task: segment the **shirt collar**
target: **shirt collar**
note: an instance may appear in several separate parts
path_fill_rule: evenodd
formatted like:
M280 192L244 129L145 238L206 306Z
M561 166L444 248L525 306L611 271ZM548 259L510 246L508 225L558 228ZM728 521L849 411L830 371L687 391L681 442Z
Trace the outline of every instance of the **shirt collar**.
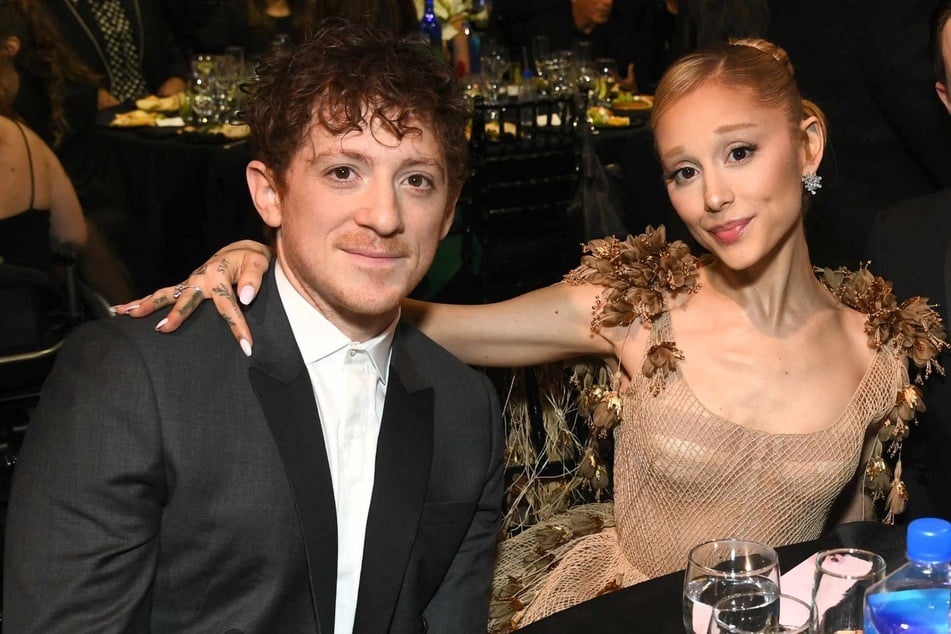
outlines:
M318 310L304 299L287 278L279 262L275 260L275 279L280 298L288 318L294 336L305 363L310 364L321 360L346 348L362 349L367 352L372 364L384 386L387 384L392 346L400 314L379 334L363 342L354 342L343 333Z

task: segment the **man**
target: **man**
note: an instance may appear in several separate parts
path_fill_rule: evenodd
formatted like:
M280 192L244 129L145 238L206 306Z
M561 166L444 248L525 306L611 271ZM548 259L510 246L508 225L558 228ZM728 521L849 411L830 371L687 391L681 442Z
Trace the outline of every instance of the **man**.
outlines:
M656 37L654 21L657 14L653 1L643 0L498 0L492 7L490 32L499 35L505 47L514 50L514 59L523 54L531 64L533 37L541 35L548 36L551 52L575 49L580 42L590 43L592 61L597 58L613 58L616 62L620 88L635 92L638 88L637 76L645 89L656 80L648 71L654 69L655 63L653 59Z
M247 114L255 157L246 170L251 196L264 222L276 230L276 263L246 316L257 337L253 357L243 355L212 309L203 310L173 337L156 337L147 320L106 320L79 331L62 350L25 439L11 495L5 568L4 627L13 632L422 632L484 632L502 490L500 409L489 381L399 319L399 302L421 280L447 230L465 173L465 102L448 66L437 62L422 45L332 20L296 49L277 52L262 62ZM181 288L199 302L199 289Z
M160 96L170 96L186 89L185 79L189 73L186 60L165 20L162 9L156 0L48 0L41 4L55 24L60 34L82 63L102 76L102 82L98 94L98 108L107 108L154 93Z
M887 208L878 214L872 229L868 250L872 271L892 281L897 297L924 296L937 305L946 325L951 323L951 188L937 193L912 199ZM951 443L951 376L934 376L924 385L924 399L928 411L918 415L919 424L912 431L902 453L904 479L909 491L907 519L925 516L936 516L951 519L951 464L947 458ZM940 0L932 18L932 56L937 94L951 114L951 105L948 98L951 72L951 0ZM948 353L939 358L946 367L950 366Z

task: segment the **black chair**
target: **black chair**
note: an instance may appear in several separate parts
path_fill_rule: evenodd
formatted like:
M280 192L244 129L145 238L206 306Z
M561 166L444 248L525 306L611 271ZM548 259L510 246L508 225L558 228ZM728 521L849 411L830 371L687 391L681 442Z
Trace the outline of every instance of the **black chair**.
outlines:
M0 331L0 466L12 461L32 410L38 401L43 382L50 371L57 352L70 332L82 321L110 315L108 303L77 277L75 254L66 246L56 253L56 259L61 276L27 267L4 263L0 265Z
M584 125L584 104L570 97L516 103L490 104L479 98L475 99L470 143L470 174L460 198L460 208L463 231L462 263L471 285L470 301L497 301L554 282L577 263L583 231L583 219L576 203L582 175L582 135L579 126Z

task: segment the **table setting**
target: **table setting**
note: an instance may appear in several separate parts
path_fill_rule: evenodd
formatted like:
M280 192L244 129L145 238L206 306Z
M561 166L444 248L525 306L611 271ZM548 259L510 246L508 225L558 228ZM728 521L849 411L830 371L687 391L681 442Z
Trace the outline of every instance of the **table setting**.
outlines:
M837 526L819 539L777 547L739 539L723 539L700 544L685 555L685 569L597 597L519 629L527 634L558 633L576 631L604 634L639 632L655 634L743 634L747 632L798 632L839 634L861 632L862 598L867 587L905 563L905 527L873 522L855 522Z

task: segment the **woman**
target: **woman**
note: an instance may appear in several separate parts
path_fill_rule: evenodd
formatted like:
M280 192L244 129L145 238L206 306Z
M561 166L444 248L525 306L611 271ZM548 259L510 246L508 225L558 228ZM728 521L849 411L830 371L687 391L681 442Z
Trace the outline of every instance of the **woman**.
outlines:
M562 283L487 307L406 303L405 308L425 332L469 364L498 366L527 365L584 355L601 356L615 372L615 384L603 402L621 418L615 433L615 526L566 542L574 527L552 532L546 523L502 544L495 599L512 592L528 608L518 617L523 624L610 590L682 568L691 546L715 537L734 535L777 545L817 538L828 523L866 518L871 509L862 489L864 455L876 469L882 468L880 438L903 438L921 394L908 386L904 352L927 371L945 342L940 319L920 299L899 309L886 284L867 273L826 272L818 281L809 257L802 221L810 198L822 186L815 172L823 156L826 132L821 110L800 97L786 53L762 40L744 40L685 57L668 69L656 92L651 122L671 201L692 235L710 254L698 262L682 243L667 244L660 230L621 242L612 238L590 242L581 265ZM209 290L248 352L252 340L228 285L237 279L241 302L250 302L266 264L263 247L241 243L236 251L222 252L185 283ZM118 311L141 316L173 298L192 303L198 291L166 289ZM901 512L900 485L885 478L878 490L894 487L889 512ZM165 332L177 327L186 313L175 310L159 326ZM525 564L532 552L541 564Z

